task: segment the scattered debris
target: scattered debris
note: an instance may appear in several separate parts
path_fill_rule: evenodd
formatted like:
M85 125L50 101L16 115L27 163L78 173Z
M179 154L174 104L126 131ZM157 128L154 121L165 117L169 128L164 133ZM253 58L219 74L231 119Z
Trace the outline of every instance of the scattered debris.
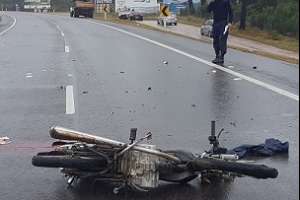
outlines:
M233 66L228 66L229 69L233 69L235 67Z
M58 87L62 90L64 89L64 86L62 86Z
M122 71L119 73L123 74L126 72Z
M251 121L255 120L253 119L255 118L250 118Z
M83 91L82 94L88 94L88 91Z
M217 71L216 70L212 70L212 73L216 73Z
M257 69L257 66L254 66L251 68L256 69Z
M235 127L236 127L236 123L234 122L230 122L230 125L234 126Z
M0 145L3 145L11 143L11 142L10 138L5 136L6 137L0 137Z
M143 108L144 106L144 104L140 104L142 105Z
M77 60L76 59L72 59L73 62Z
M194 104L190 105L194 108L196 107L196 104Z
M169 137L174 135L171 134L166 135L169 136Z
M126 90L125 93L129 93L130 92Z
M168 61L163 61L163 63L167 65L168 63Z
M178 69L181 69L183 67L179 66Z
M149 86L147 90L150 91L153 89L150 87Z

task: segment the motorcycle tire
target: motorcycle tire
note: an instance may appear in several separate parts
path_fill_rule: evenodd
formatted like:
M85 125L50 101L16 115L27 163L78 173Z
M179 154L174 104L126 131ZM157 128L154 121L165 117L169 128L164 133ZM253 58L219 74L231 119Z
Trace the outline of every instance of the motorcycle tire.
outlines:
M265 165L254 164L250 163L244 163L231 161L227 161L218 159L208 158L197 158L189 163L188 166L190 170L195 171L215 170L219 170L229 172L233 172L238 174L250 176L256 178L262 179L271 178L275 178L279 175L277 169L269 167Z
M107 166L107 162L105 158L97 157L98 158L90 157L77 156L63 155L44 155L40 154L42 155L37 155L32 158L32 164L35 166L39 167L60 168L68 168L81 170L86 171L97 171L105 169Z

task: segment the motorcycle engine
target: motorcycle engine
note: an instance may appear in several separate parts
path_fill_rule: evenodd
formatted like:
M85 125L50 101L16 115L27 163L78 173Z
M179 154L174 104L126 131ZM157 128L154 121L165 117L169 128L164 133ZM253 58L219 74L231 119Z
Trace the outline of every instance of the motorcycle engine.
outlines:
M159 174L158 167L159 159L157 156L142 152L133 150L129 150L131 151L126 152L121 159L120 170L121 173L127 177L127 181L128 185L129 185L135 189L145 191L158 187L159 179ZM153 145L143 144L144 145L139 145L146 148L153 149L157 148Z

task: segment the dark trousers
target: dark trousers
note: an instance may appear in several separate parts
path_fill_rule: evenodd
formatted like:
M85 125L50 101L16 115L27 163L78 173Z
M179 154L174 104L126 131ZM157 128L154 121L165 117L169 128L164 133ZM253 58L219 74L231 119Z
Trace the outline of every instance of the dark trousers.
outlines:
M224 35L224 31L227 24L227 21L220 21L222 22L217 22L213 24L213 46L217 57L218 56L222 56L222 57L226 54L227 48L227 40L229 31L227 31Z

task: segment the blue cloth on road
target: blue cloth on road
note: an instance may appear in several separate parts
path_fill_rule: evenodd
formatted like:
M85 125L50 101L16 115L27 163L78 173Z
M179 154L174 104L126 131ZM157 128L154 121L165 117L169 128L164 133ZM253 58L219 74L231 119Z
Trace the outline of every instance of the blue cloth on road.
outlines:
M272 138L268 139L266 139L264 144L254 145L242 145L237 147L233 149L228 151L227 153L236 154L241 158L243 158L249 156L263 156L267 157L268 156L272 156L276 154L283 153L288 153L289 145L289 143L287 142L282 142L279 140Z

